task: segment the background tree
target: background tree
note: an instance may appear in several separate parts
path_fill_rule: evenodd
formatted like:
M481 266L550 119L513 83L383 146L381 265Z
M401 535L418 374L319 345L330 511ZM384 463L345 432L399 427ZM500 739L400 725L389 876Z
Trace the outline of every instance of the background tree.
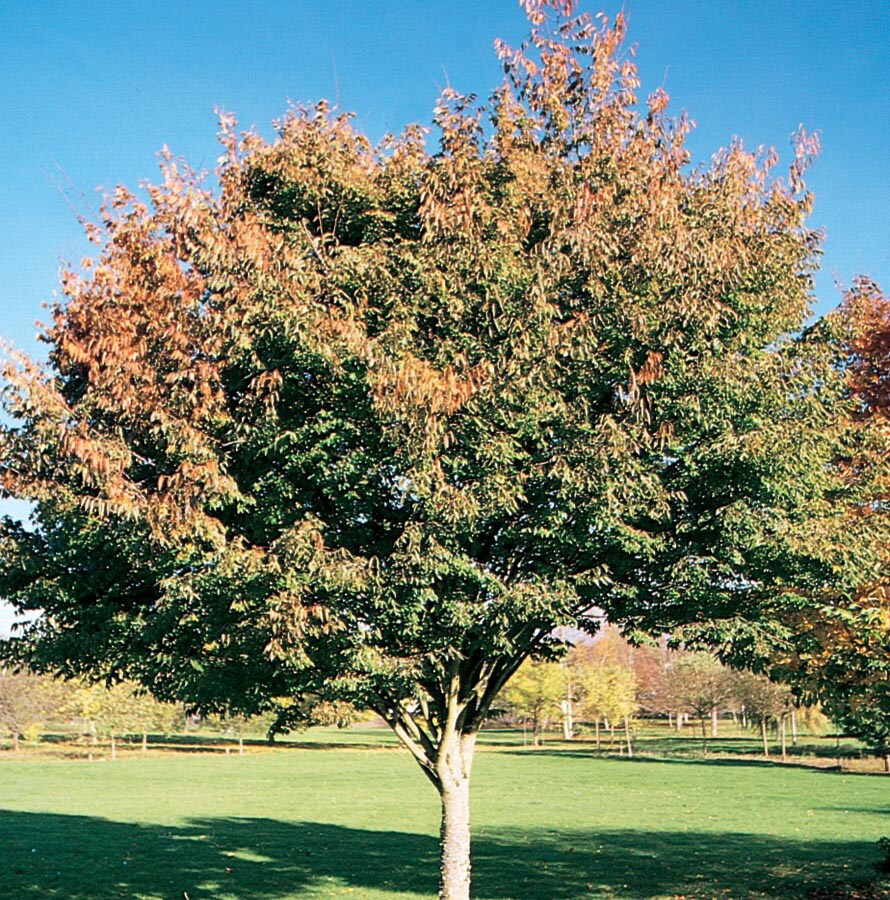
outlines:
M791 711L793 700L792 695L787 686L772 681L766 676L747 671L733 673L732 684L733 696L743 709L746 719L760 728L764 756L769 757L768 727L771 723L775 723L782 742L782 756L785 756L785 740L783 728L785 718Z
M558 663L544 660L538 661L529 659L522 664L499 696L505 707L522 722L531 724L532 730L532 744L536 747L540 745L543 733L554 718L559 718L563 712L563 703L566 693L566 673Z
M731 672L711 655L703 653L680 655L674 659L664 673L661 683L661 691L664 703L678 714L689 714L700 721L703 742L707 737L706 722L710 721L712 738L717 736L717 716L720 710L725 707L732 693Z
M614 741L614 727L624 725L628 753L632 755L632 746L630 720L637 710L636 692L637 686L633 671L625 666L613 664L593 664L585 667L579 680L580 696L578 704L578 713L585 721L594 721L597 749L600 749L600 725L603 721L609 728Z
M787 181L774 176L775 154L747 152L738 141L698 168L690 166L688 118L671 118L663 90L639 104L637 69L621 48L625 27L573 16L571 0L525 0L532 36L517 50L498 43L506 77L486 109L449 88L435 110L439 146L430 154L417 126L377 147L324 104L290 111L271 144L222 117L223 156L214 192L169 153L146 203L119 188L90 232L101 246L97 261L63 276L63 300L54 308L47 369L18 356L5 368L7 425L0 432L2 492L36 504L30 531L7 520L0 534L0 591L18 610L45 612L3 651L40 669L107 679L134 678L161 698L234 713L300 712L279 699L309 694L376 710L394 729L442 798L442 897L469 895L469 782L476 736L495 697L526 658L545 652L558 625L595 631L601 613L628 630L664 633L683 623L702 623L706 638L754 655L771 639L786 607L807 604L830 581L841 603L869 559L868 542L838 542L846 484L834 469L841 380L818 330L790 339L807 319L818 238L804 224L812 203L801 178L815 143L801 134Z
M181 704L160 702L137 684L131 683L129 687L129 699L130 711L125 730L130 733L141 735L141 748L143 753L148 751L149 735L159 734L164 736L183 731L185 724L185 714Z
M19 751L21 738L36 739L40 729L48 718L58 715L64 703L64 686L55 683L52 679L25 671L14 671L0 668L0 728L11 736L14 750Z
M147 750L148 734L154 732L168 733L182 717L181 709L173 704L159 702L136 683L123 682L109 686L105 684L82 681L68 695L65 706L65 712L81 721L83 730L91 742L90 759L100 736L108 737L111 760L117 759L117 740L125 735L141 734L143 751Z

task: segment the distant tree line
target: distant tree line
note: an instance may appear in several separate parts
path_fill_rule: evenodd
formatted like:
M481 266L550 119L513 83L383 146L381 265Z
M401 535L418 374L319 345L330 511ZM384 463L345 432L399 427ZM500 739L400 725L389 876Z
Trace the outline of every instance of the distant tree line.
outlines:
M806 705L786 686L754 672L730 668L708 653L671 650L664 644L631 646L616 629L607 628L598 640L579 643L560 661L527 661L501 694L498 708L513 722L530 730L532 745L539 745L546 730L557 728L570 740L581 726L593 729L597 749L601 749L603 728L609 732L612 747L619 733L622 750L632 755L634 722L643 716L664 718L679 733L690 725L698 726L706 750L708 739L718 737L718 718L729 715L739 726L759 731L765 757L770 755L770 733L779 741L781 755L786 755L788 743L797 744L798 725L803 720L809 728L823 727L828 721L818 707Z

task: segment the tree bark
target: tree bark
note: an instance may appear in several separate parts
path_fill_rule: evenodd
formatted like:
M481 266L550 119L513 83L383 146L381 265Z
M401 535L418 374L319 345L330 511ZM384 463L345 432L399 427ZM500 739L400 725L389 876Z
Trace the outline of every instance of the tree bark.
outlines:
M779 730L782 762L787 761L787 718L785 714L783 714L780 719L779 726Z
M711 738L718 738L718 710L716 706L711 709Z
M769 750L767 728L767 723L765 718L761 718L760 726L764 753L764 757L769 757Z
M890 774L890 754L883 756L884 772Z
M13 729L12 735L13 739L13 751L18 752L20 748L20 738L19 733L17 729Z
M441 858L439 899L444 900L470 900L470 873L471 869L470 848L471 840L469 791L470 777L476 734L464 734L453 738L449 745L442 747L439 762L435 768L439 777L439 789L441 801Z
M574 735L573 710L571 697L568 697L562 701L563 723L563 732L565 740L571 740Z
M110 742L111 760L113 761L117 759L116 740L115 736L112 734L110 737Z
M143 732L142 737L142 743L141 748L143 753L147 753L148 747L148 736L147 732Z
M629 717L625 716L624 718L627 752L629 758L633 758L633 751L632 738Z

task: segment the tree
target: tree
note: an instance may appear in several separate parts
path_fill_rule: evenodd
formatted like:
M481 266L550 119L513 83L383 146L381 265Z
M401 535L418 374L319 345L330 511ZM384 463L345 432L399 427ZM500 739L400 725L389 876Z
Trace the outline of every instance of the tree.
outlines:
M865 277L858 277L845 297L841 313L849 332L847 343L848 363L851 375L849 389L858 402L858 418L879 428L890 426L890 297L885 296L878 284Z
M716 737L716 715L731 695L732 685L729 670L711 655L702 653L679 656L666 670L661 682L661 692L665 705L679 714L684 713L694 716L700 721L703 742L707 737L705 721L710 719L712 723L711 736Z
M775 154L747 152L738 141L695 169L684 144L691 122L670 116L663 90L639 107L637 70L621 44L626 26L574 17L572 0L524 0L532 25L530 41L516 50L498 43L506 78L486 109L449 88L435 110L439 147L428 153L419 126L376 147L325 104L290 110L271 143L222 116L223 155L213 190L169 152L145 201L119 188L89 231L101 247L96 261L66 275L48 332L49 367L16 355L5 369L7 425L0 432L0 483L5 494L35 503L30 530L7 520L0 535L0 593L19 610L44 612L3 651L40 669L107 680L133 678L160 697L210 711L297 717L303 694L375 710L394 728L442 799L442 898L469 896L469 785L476 737L492 701L526 658L546 653L558 625L595 631L601 610L626 630L661 633L681 623L704 622L711 639L758 650L787 603L807 603L829 581L851 588L866 551L829 539L847 486L832 467L842 380L817 329L792 337L806 319L818 238L804 224L812 203L802 177L815 143L801 133L787 181L774 176Z
M802 611L799 617L797 651L776 660L777 673L795 684L798 692L812 701L820 701L831 718L846 732L863 740L875 755L883 759L885 770L890 773L890 551L890 398L890 301L869 278L857 278L834 319L842 334L843 362L849 374L848 391L853 402L851 415L853 430L845 445L838 465L846 477L860 486L860 496L847 518L850 534L867 527L881 533L882 552L875 567L868 572L850 602Z
M89 735L93 745L97 744L97 736L102 735L109 739L111 759L117 759L117 739L128 734L142 734L142 751L147 751L148 733L154 731L168 732L176 720L181 717L180 710L172 704L159 702L136 683L130 682L120 682L110 686L100 683L91 683L83 679L67 697L65 708L69 715L81 720L84 731ZM90 749L90 760L94 754Z
M595 723L597 750L600 746L600 723L605 719L613 736L615 724L624 724L626 733L628 754L632 756L632 744L630 734L630 718L637 712L636 691L637 685L633 670L621 665L611 664L595 664L585 667L580 682L580 700L578 706L579 713L586 719Z
M792 707L792 695L787 686L772 681L766 676L748 671L733 672L732 685L733 696L743 709L746 719L759 726L761 734L764 756L769 757L768 726L771 721L776 722L778 728L782 727L782 756L785 757L784 719Z
M21 737L36 738L39 730L47 718L58 712L62 705L64 690L50 679L24 671L17 672L0 669L0 728L12 735L14 751L19 751Z
M566 692L566 676L558 663L528 659L522 664L501 693L500 699L511 712L522 720L532 724L533 746L539 746L542 734L550 720L562 714L562 705Z

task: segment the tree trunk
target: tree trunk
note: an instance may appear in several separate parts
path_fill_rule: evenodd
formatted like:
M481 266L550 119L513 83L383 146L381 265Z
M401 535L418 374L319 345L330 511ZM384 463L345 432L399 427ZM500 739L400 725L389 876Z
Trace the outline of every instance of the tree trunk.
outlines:
M443 747L440 752L440 761L436 767L440 782L439 787L441 802L441 855L439 900L470 900L470 845L471 841L469 787L476 734L467 734L453 737L449 747Z
M798 729L797 710L792 708L790 715L791 719L792 746L795 750L798 745L798 737L799 739Z
M595 721L596 746L596 750L600 752L601 746L600 723L599 716Z
M890 773L890 754L888 754L883 756L884 770L885 773Z
M767 728L767 723L765 718L762 718L760 724L763 747L765 757L769 757L769 750Z
M148 736L147 732L143 732L142 737L142 743L141 748L143 753L147 753L148 747Z
M111 760L113 761L117 759L116 739L113 733L110 737L110 742Z
M633 758L633 750L631 733L629 717L625 716L624 720L626 737L627 753L629 758Z
M718 738L718 710L716 706L711 709L711 738Z
M783 714L780 719L779 726L779 731L781 746L781 756L784 763L787 759L787 718L785 714Z
M20 748L20 737L19 733L17 729L13 729L12 737L13 739L13 751L18 752Z
M574 735L573 710L571 698L568 697L562 701L563 723L563 732L565 740L571 740Z

